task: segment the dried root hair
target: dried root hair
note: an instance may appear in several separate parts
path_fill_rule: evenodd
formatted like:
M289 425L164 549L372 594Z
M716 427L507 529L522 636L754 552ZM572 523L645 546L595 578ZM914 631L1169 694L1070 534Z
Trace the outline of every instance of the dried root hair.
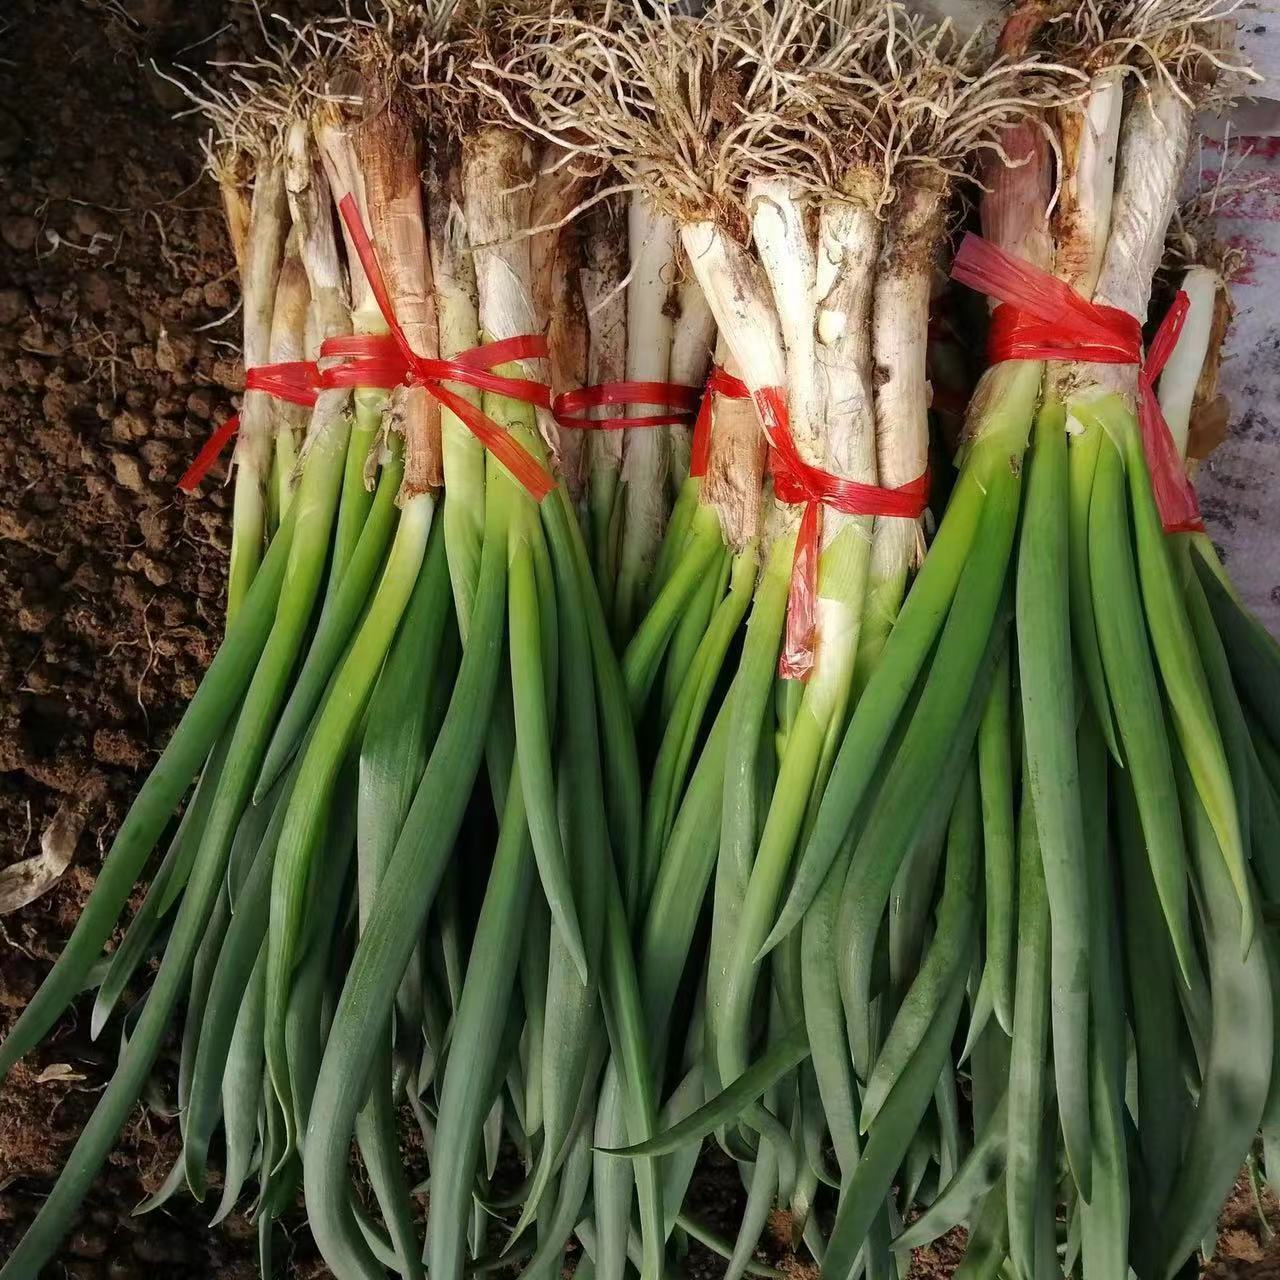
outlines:
M211 64L224 73L216 85L211 78L196 78L197 91L179 81L196 106L213 120L215 146L225 138L257 155L264 145L278 148L292 123L324 107L340 114L374 114L393 98L414 99L402 90L419 87L422 54L451 21L459 0L373 0L359 13L345 0L342 15L296 24L276 13L270 27L259 17L267 52L247 61Z
M1233 216L1232 201L1266 186L1266 179L1261 175L1250 177L1241 171L1251 152L1249 147L1232 147L1229 133L1222 143L1221 164L1210 177L1205 174L1203 139L1197 151L1197 178L1192 193L1177 206L1170 221L1162 267L1165 274L1180 276L1189 266L1200 265L1211 267L1229 284L1247 265L1247 252L1220 239L1217 225L1219 218Z
M478 58L471 79L477 94L488 98L498 117L563 148L567 153L613 163L622 181L618 189L644 188L665 211L682 220L707 216L745 235L743 154L749 153L760 120L785 111L777 79L762 74L744 57L741 37L724 18L723 4L702 18L682 14L673 3L658 3L650 14L609 6L587 19L564 11L545 14L523 23L524 42L502 58Z
M1261 77L1249 67L1233 44L1245 0L1078 0L1069 10L1050 20L1057 30L1052 37L1064 56L1074 56L1086 70L1099 71L1109 67L1121 67L1145 89L1157 80L1165 82L1189 107L1228 106Z
M275 14L270 25L255 4L264 52L250 59L212 62L203 70L182 67L174 77L157 68L157 72L180 88L193 104L188 113L202 113L211 123L204 150L211 172L221 181L227 166L243 165L242 156L253 162L280 156L290 124L305 107L307 100L321 93L325 72L350 25L358 22L349 12L342 17L295 25Z
M734 162L749 177L781 177L815 194L847 196L878 210L891 198L885 147L888 116L886 106L895 72L891 54L897 5L835 0L819 8L803 0L776 0L766 5L744 0L721 0L710 16L722 24L725 38L739 48L741 66L751 69L753 91L743 97L744 127L734 142Z
M943 182L965 171L976 152L1001 153L1002 130L1069 98L1083 79L1074 69L1036 56L987 58L977 35L962 41L949 22L930 27L900 5L844 0L818 6L806 0L714 0L702 18L689 17L668 3L611 23L554 13L528 22L525 43L504 60L486 62L476 88L491 97L513 122L569 148L612 160L625 182L646 187L678 218L709 217L740 232L746 226L742 192L748 176L784 174L820 191L852 196L883 211L905 169L935 169Z
M532 26L547 14L548 0L435 0L449 8L449 21L423 36L416 49L418 90L431 101L433 120L455 140L488 123L510 123L505 113L496 110L494 97L482 89L490 79L489 66L504 64L527 44ZM563 0L550 0L553 12L565 7Z
M1085 87L1083 77L1073 67L1034 55L984 57L977 35L961 41L948 21L937 27L918 31L912 43L912 59L903 92L902 118L889 142L889 157L894 166L917 169L934 168L951 177L962 176L970 159L1010 164L1016 161L1003 150L1002 135L1017 125L1041 119L1046 111L1078 97Z
M207 171L220 185L243 186L251 182L253 172L259 164L278 157L282 153L287 119L281 98L273 82L252 79L237 67L225 76L184 71L175 76L156 69L168 81L181 89L192 105L178 116L198 114L208 122L208 128L200 143Z
M251 189L257 172L283 160L288 123L286 102L274 77L264 69L264 64L213 63L204 72L182 67L174 75L153 64L156 73L180 89L192 105L178 115L203 115L209 126L200 142L205 168L219 188L227 228L238 269L244 273L251 212Z
M807 109L798 115L764 121L750 165L794 175L798 169L827 194L858 199L882 213L893 200L899 183L913 171L934 170L943 183L968 172L975 157L1012 161L1002 150L1001 138L1006 130L1080 94L1082 76L1071 67L1033 54L990 55L983 32L961 40L950 21L930 25L898 3L860 3L856 0L834 0L823 10L825 44L817 44L796 68L780 66L763 40L750 53L778 81L787 99L801 101ZM809 7L801 0L780 1L774 9Z
M432 85L431 71L448 45L449 35L461 7L459 0L378 0L367 21L347 28L342 37L342 53L334 88L350 92L365 112L376 113L393 100L402 101L429 119L434 96L423 91ZM353 81L358 83L356 90L349 89Z

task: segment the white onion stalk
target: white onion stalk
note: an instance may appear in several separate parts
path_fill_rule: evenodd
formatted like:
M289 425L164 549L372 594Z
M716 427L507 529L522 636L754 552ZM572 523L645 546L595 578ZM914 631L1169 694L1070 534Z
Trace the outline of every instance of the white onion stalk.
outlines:
M538 332L531 279L532 266L530 238L520 233L529 227L533 157L531 144L518 133L489 126L463 140L462 174L466 221L470 237L476 278L480 328L488 340L495 341ZM559 457L559 434L547 410L536 410L536 427L553 459ZM546 359L521 360L521 376L546 383L550 375Z
M888 224L876 279L872 346L876 370L875 403L878 477L880 486L893 489L919 478L928 462L928 413L926 357L928 314L933 266L944 230L947 185L938 174L924 170L910 176L902 184ZM866 614L872 649L877 651L896 617L905 591L907 575L923 550L921 530L917 521L893 518L876 521Z
M583 244L577 227L565 229L561 251L556 255L553 280L555 286L547 333L552 392L556 395L581 389L588 381L590 332L580 285ZM584 498L587 450L585 433L578 429L560 432L561 477L575 511L580 510Z
M534 313L544 328L554 312L558 275L565 269L560 259L566 248L564 233L571 230L576 232L576 226L571 220L590 181L588 176L570 163L570 155L553 143L542 150L534 183L529 216L532 228L529 248L532 294Z
M330 579L348 560L372 502L369 469L377 457L374 447L380 432L389 394L384 389L356 387L351 395L355 415L344 478L336 537L337 553ZM313 131L335 207L350 194L365 226L369 227L369 199L351 125L337 104L325 102L313 113ZM341 236L345 246L349 287L351 332L357 334L386 335L388 329L343 219L339 219Z
M245 269L247 239L251 215L251 185L248 158L242 153L232 151L228 153L212 147L209 154L214 177L218 185L225 223L237 270L242 276Z
M264 391L248 390L244 393L233 461L236 473L232 521L232 546L228 577L227 619L230 624L242 604L260 562L266 533L267 495L273 453L272 400ZM287 228L283 162L276 156L263 156L255 174L248 224L244 240L242 281L243 309L243 359L246 370L269 363L272 314Z
M352 326L346 275L339 255L335 210L325 170L316 154L308 124L296 120L288 131L286 146L288 199L299 255L307 276L311 301L308 323L311 356L316 359L324 339L350 334ZM312 442L328 425L346 413L352 400L350 391L339 388L321 390L311 414L311 421L299 455L304 460Z
M786 357L781 331L764 273L745 247L737 243L719 223L708 218L694 217L680 226L681 241L721 333L736 361L749 390L756 392L766 387L786 385Z
M809 236L801 189L794 179L771 176L748 181L747 200L752 220L753 241L770 286L785 351L787 371L787 400L790 431L801 457L815 467L824 464L824 399L818 377L815 333L817 304L817 255Z
M713 419L706 474L701 483L701 500L716 513L725 545L737 555L760 536L763 517L764 494L763 477L767 448L755 407L751 400L728 397L716 392L713 401ZM742 378L742 370L721 336L717 341L715 361L731 377Z
M567 161L569 157L560 147L548 146L540 157L530 213L533 232L530 238L531 281L537 330L546 334L550 365L550 384L555 395L577 389L586 383L589 335L580 282L583 247L581 227L573 217L590 179ZM560 476L576 506L582 495L586 449L583 431L570 430L559 435Z
M1242 251L1219 242L1215 224L1224 196L1240 185L1225 166L1213 181L1192 196L1176 213L1167 244L1166 279L1188 297L1188 307L1179 337L1158 382L1158 400L1169 431L1189 476L1193 478L1201 462L1224 440L1227 431L1228 405L1219 391L1220 367L1233 312L1230 285L1245 259ZM1217 560L1210 544L1200 548L1213 564ZM1256 184L1249 181L1238 189L1247 190Z
M673 331L669 379L675 385L701 387L707 378L716 337L715 320L695 275L687 272L677 289L677 312ZM691 426L673 425L664 429L669 441L668 482L672 497L678 497L688 474L692 430Z
M626 251L618 228L618 211L603 201L586 214L585 253L579 284L589 327L588 383L594 385L625 379L627 346ZM595 577L608 616L612 616L613 591L618 568L618 543L620 512L617 497L623 454L623 432L618 430L590 430L586 439L589 538ZM601 418L613 413L608 407L595 411Z
M1190 479L1194 479L1199 464L1222 438L1212 430L1207 441L1192 441L1192 424L1211 414L1218 430L1225 431L1226 406L1218 390L1218 375L1224 341L1230 320L1229 267L1220 268L1216 263L1202 262L1191 265L1180 278L1179 288L1188 295L1189 307L1179 339L1159 380L1158 395L1161 410ZM1236 588L1221 561L1213 541L1205 531L1193 531L1184 537L1232 596L1237 596ZM1199 442L1203 452L1193 456L1188 447Z
M1123 69L1111 66L1092 75L1083 105L1070 104L1059 109L1060 146L1064 157L1056 227L1054 273L1083 297L1091 297L1100 271L1111 224L1115 190L1115 171L1124 99Z
M316 153L307 124L299 119L289 128L286 145L287 165L286 183L290 211L299 254L307 274L311 298L309 329L310 351L316 356L323 339L350 334L352 325L347 280L339 253L334 209L329 182L320 158ZM362 280L362 272L355 278Z
M1121 128L1120 176L1115 195L1110 233L1093 300L1097 304L1118 307L1143 322L1146 318L1153 281L1163 255L1166 232L1176 206L1177 196L1190 148L1192 107L1171 82L1162 77L1132 101ZM1137 367L1129 365L1090 365L1095 395L1118 391L1132 404L1137 384ZM1081 389L1080 398L1091 394Z
M1221 246L1213 242L1194 244L1193 252L1202 258L1188 266L1177 283L1190 300L1186 318L1178 341L1158 382L1158 399L1168 427L1190 478L1225 434L1227 407L1219 389L1219 374L1223 348L1232 313L1229 285L1237 251L1220 252ZM1238 594L1208 533L1196 531L1186 535L1186 539L1233 597ZM1212 421L1206 439L1194 439L1191 429L1208 418Z
M1227 285L1218 270L1209 265L1194 264L1182 276L1178 288L1188 296L1189 306L1179 340L1159 380L1158 400L1179 455L1186 459L1189 470L1196 462L1186 458L1193 410L1197 406L1199 385L1219 333L1219 305Z
M674 329L670 300L675 270L676 224L647 193L635 192L628 205L628 237L631 270L627 290L627 380L668 381ZM650 428L626 429L623 446L622 489L623 515L614 619L616 633L624 639L632 634L643 606L647 584L661 539L666 513L666 478L669 465L667 432ZM626 416L637 418L653 411L646 405L627 406Z
M378 251L380 268L399 324L411 349L419 356L433 358L439 355L439 332L423 208L418 144L413 125L402 106L390 101L369 115L366 111L352 132L369 206L366 227ZM393 412L405 442L405 470L400 497L403 505L440 487L440 403L421 385L397 387L392 395Z
M865 200L826 198L819 207L818 291L821 299L817 315L818 360L825 387L828 453L831 466L840 474L863 483L878 483L873 380L873 313L876 273L882 230L880 219ZM846 589L851 602L859 596L858 620L848 638L858 664L867 660L866 618L874 602L867 585L875 522L871 516L853 516L828 511L825 526L830 538L847 529L850 542ZM820 619L819 656L823 639Z
M684 556L695 553L710 540L717 513L724 528L726 512L718 512L709 496L704 477L689 477L693 424L674 424L649 430L661 432L666 437L668 492L673 501L648 585L647 605L654 605ZM700 388L708 376L716 333L715 318L695 273L689 272L671 296L675 312L669 378L673 385ZM728 465L732 454L726 443L735 417L742 417L742 409L724 409L733 402L717 395L707 463L728 486L725 497L757 491L748 501L759 517L761 469L750 465L750 455L740 455L737 469ZM677 686L687 673L680 655L689 656L704 632L715 593L716 576L710 573L693 599L680 606L683 611L669 650L663 706L669 706ZM754 535L755 520L748 520L754 532L726 538L726 545L741 550ZM748 405L748 416L755 423L754 410Z
M275 364L297 362L314 356L307 346L307 333L311 307L310 292L305 269L297 250L295 237L291 237L290 246L280 271L272 320L270 343L270 363ZM273 478L270 506L273 525L277 525L287 511L293 493L299 444L310 416L308 408L283 400L273 400L274 438Z
M447 140L437 139L431 153L427 204L432 275L435 288L441 357L450 358L477 345L480 339L476 277L463 205L461 161ZM444 408L441 418L443 476L449 499L444 506L443 519L450 579L462 637L466 641L478 575L484 523L485 455L482 444L450 410ZM452 389L479 408L480 391L457 383Z
M838 270L828 261L822 266L822 289L819 283L819 252L810 239L805 209L791 180L773 177L752 180L748 186L755 242L770 283L786 350L789 426L799 455L813 466L844 475L836 459L856 461L860 473L850 478L875 483L875 459L865 456L870 419L855 416L858 405L865 409L870 385L861 380L867 366L847 368L831 390L844 395L854 380L860 385L833 416L824 369L819 367L819 298L829 334L842 327L827 303L844 306L830 291L846 287L865 296L861 281L840 282ZM858 638L870 544L867 520L829 509L823 515L822 560L819 569L814 668L805 691L800 715L812 717L811 728L825 739L834 722L840 720L849 693ZM852 271L866 268L866 255L855 251L843 266ZM784 520L793 529L799 518L799 508L790 509ZM858 459L859 435L865 445ZM862 316L864 334L870 317Z
M780 326L764 271L745 247L737 243L718 222L704 218L693 218L680 227L683 247L717 323L720 345L730 358L722 361L726 369L735 371L752 394L769 387L786 386L787 358ZM716 464L717 448L713 431L712 461L707 483L709 502L713 493L728 544L737 548L756 535L752 509L760 510L749 494L742 493L736 477L721 474ZM718 411L723 415L730 412L727 404Z
M361 167L358 162L351 125L336 103L324 102L312 116L312 129L335 207L348 195L352 196L367 228L369 213L369 200ZM346 249L347 266L350 283L350 306L353 328L356 333L384 334L388 330L345 223L339 218L339 231Z

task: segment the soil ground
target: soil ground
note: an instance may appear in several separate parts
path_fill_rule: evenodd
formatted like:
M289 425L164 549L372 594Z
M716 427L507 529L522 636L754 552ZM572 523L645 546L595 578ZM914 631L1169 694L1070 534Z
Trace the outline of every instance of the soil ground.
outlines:
M252 5L134 0L19 0L0 22L0 590L0 866L38 852L40 834L61 805L72 803L85 823L74 864L58 885L28 908L0 918L0 1036L12 1023L71 930L121 816L192 694L220 636L227 544L227 495L215 480L190 500L174 484L212 425L230 413L242 379L238 353L238 288L214 187L202 175L199 123L174 117L186 103L153 68L254 47L256 22ZM135 1116L89 1198L81 1225L50 1272L82 1280L122 1280L160 1264L172 1275L235 1277L256 1275L254 1231L242 1218L211 1232L198 1205L178 1197L161 1214L133 1219L131 1210L162 1178L178 1148L174 1124L150 1109ZM0 1259L38 1205L115 1065L118 1032L114 1024L93 1044L86 1001L15 1071L0 1092ZM169 1052L158 1071L171 1084L176 1058Z
M0 868L37 852L41 832L64 805L84 823L75 863L58 884L28 908L0 918L0 1037L4 1034L65 942L125 809L189 699L220 635L228 530L222 463L194 499L179 494L174 483L213 425L230 413L239 386L237 287L213 185L201 175L200 130L178 91L153 68L240 55L261 43L254 9L233 0L16 0L0 19L0 698ZM256 1274L254 1228L238 1214L219 1230L205 1230L206 1213L181 1195L151 1217L131 1217L133 1206L158 1186L178 1149L175 1124L159 1108L136 1115L87 1199L81 1223L47 1274L77 1280L127 1280L159 1265L170 1275L232 1278ZM93 1043L84 1001L0 1089L0 1260L32 1217L110 1074L117 1048L115 1025ZM1241 1191L1228 1208L1215 1280L1280 1278L1280 1245L1265 1240L1250 1199ZM729 1162L711 1158L698 1174L694 1192L699 1212L730 1235L742 1198ZM283 1260L292 1276L322 1275L304 1229L294 1229ZM942 1280L959 1255L953 1246L922 1253L912 1274ZM155 1098L172 1095L176 1045L160 1063ZM785 1224L775 1223L762 1252L784 1267ZM691 1260L696 1275L719 1273L705 1253Z

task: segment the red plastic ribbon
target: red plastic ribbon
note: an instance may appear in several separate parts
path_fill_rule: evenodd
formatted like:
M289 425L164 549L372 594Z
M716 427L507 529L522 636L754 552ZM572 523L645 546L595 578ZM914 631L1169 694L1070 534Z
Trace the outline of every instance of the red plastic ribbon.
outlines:
M196 489L225 447L239 430L239 415L233 415L216 428L202 447L191 464L178 481L178 486L183 492L190 493Z
M717 395L727 398L740 400L750 398L750 391L742 380L728 373L719 366L714 366L708 378L694 426L691 444L689 475L693 478L700 478L706 474L709 462L712 422L713 398Z
M1154 384L1175 348L1189 309L1190 301L1186 293L1180 289L1154 335L1139 373L1138 388L1138 420L1157 508L1166 532L1197 532L1205 530L1193 487L1180 458L1158 400Z
M448 380L551 409L550 390L540 382L492 373L493 366L517 359L546 356L545 339L539 335L521 335L476 347L450 359L426 358L414 352L395 314L375 252L352 194L345 195L338 206L405 371L398 380L422 386L437 400L452 411L533 497L540 501L555 487L552 477L509 432L464 398L442 384ZM396 371L385 341L374 356L359 355L349 364L328 372L326 378L352 378L351 384L335 381L330 385L382 385L367 380L373 372L385 377Z
M776 497L790 504L804 504L793 560L783 649L778 666L781 678L807 679L815 658L818 555L820 551L823 507L830 507L846 514L917 519L927 507L930 477L927 471L905 485L891 489L839 477L803 461L790 433L784 388L774 386L758 389L752 396L771 446L770 463Z
M1193 488L1184 470L1155 393L1154 383L1174 349L1190 302L1181 290L1160 325L1144 360L1141 323L1122 309L1095 304L1080 296L1061 280L972 233L967 233L953 262L951 277L998 301L987 345L991 361L1048 359L1138 365L1138 417L1144 451L1161 520L1166 532L1203 530Z
M323 362L342 361L342 364L328 364L322 375L326 388L351 388L362 387L389 390L406 382L412 371L396 341L390 333L382 334L353 334L334 336L324 339L318 355Z
M631 380L602 383L563 393L555 397L552 408L557 423L565 429L614 430L684 424L695 414L699 389L685 385L660 381L637 381ZM587 416L593 409L624 406L665 406L668 412L634 416L614 416L598 418Z
M304 407L314 407L321 384L321 379L316 363L308 361L293 361L249 368L245 376L245 389L261 391L275 398Z
M306 361L294 361L252 367L245 371L245 391L259 391L278 399L305 407L314 406L321 382L316 364ZM239 430L240 415L233 415L221 424L208 439L177 483L181 490L190 494L196 489L225 447Z

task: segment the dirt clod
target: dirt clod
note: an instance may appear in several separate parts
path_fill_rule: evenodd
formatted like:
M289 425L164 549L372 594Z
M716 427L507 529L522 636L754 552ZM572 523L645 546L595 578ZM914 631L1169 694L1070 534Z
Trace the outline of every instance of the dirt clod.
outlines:
M39 224L35 218L27 215L17 214L6 218L0 224L0 237L9 248L20 253L30 252L35 246L39 233Z

